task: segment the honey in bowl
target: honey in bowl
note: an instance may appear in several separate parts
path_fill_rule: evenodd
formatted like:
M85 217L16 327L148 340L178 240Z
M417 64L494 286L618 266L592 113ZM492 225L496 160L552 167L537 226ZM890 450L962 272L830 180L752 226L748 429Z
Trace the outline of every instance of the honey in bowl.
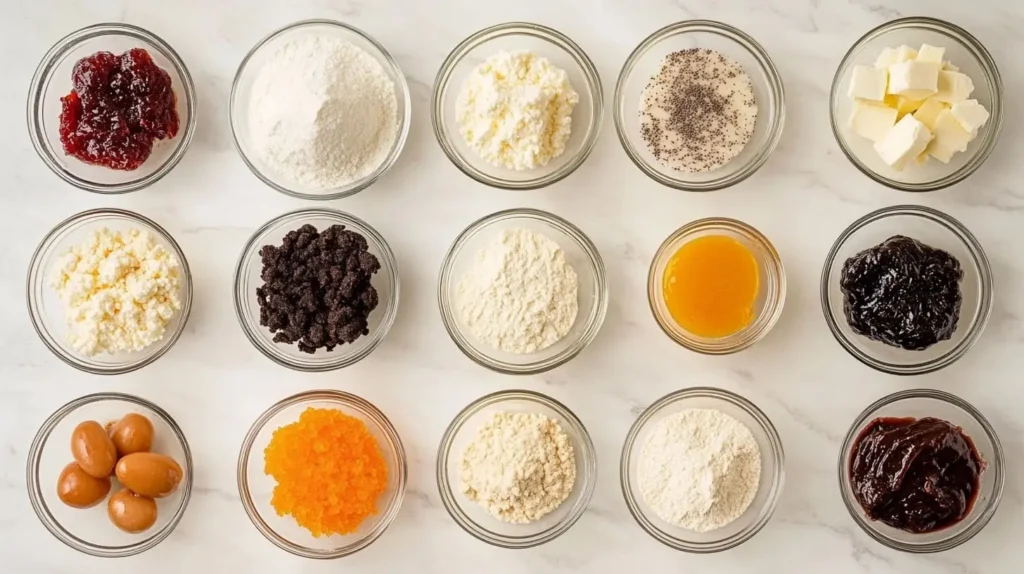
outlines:
M683 329L698 337L714 339L727 337L741 331L753 321L760 287L760 278L757 260L749 248L740 241L726 235L706 235L694 239L682 245L671 257L664 271L662 288L665 304L674 321Z

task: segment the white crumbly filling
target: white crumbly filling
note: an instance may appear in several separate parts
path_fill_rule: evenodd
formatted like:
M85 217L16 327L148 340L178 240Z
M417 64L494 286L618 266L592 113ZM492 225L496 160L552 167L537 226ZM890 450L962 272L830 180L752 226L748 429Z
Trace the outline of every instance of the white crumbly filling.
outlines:
M556 67L547 59L526 51L498 52L475 68L464 81L456 102L456 116L460 132L469 146L490 164L519 171L543 166L563 153L571 132L572 112L579 99L565 71Z
M181 266L177 258L161 245L152 233L136 228L120 231L103 228L91 233L86 240L60 256L53 268L50 283L60 299L68 329L66 339L73 350L87 356L108 353L139 351L160 340L175 312L180 309Z

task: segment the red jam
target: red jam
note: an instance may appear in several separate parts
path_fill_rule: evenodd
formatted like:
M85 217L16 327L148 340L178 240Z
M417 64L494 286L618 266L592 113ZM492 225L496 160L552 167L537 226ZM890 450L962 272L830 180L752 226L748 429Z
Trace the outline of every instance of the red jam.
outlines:
M72 72L73 90L61 99L60 136L65 153L87 163L104 166L112 169L130 171L142 165L150 155L155 140L174 138L178 132L179 120L176 108L176 99L169 74L156 65L147 50L134 48L119 56L106 52L99 52L77 61Z

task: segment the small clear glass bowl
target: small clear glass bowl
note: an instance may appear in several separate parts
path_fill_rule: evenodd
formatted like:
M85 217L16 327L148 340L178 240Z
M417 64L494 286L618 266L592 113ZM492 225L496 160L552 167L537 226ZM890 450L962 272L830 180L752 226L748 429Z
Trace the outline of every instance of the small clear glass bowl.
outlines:
M497 212L474 222L459 235L445 256L439 275L438 300L442 319L446 329L458 348L473 361L489 369L506 374L537 374L562 365L577 355L592 342L600 329L606 315L609 295L606 271L601 257L592 241L579 229L564 219L547 212L531 209L514 209ZM525 354L507 353L494 348L474 335L456 313L458 283L469 270L478 252L501 231L518 228L526 229L543 234L557 243L563 251L567 261L578 275L578 314L572 329L558 342L537 352Z
M603 105L603 90L597 69L583 50L565 35L551 28L527 22L509 22L480 30L458 44L443 63L435 79L431 107L431 119L435 135L443 151L456 167L474 180L492 187L511 190L526 190L546 187L568 176L582 165L595 147L602 121ZM572 131L563 153L544 166L530 170L518 171L490 164L469 147L460 132L455 113L456 102L464 79L474 68L499 51L528 50L548 59L552 64L566 72L579 100L572 113Z
M155 222L137 213L118 209L96 209L78 213L61 222L45 236L32 256L27 277L27 301L30 318L36 332L44 344L59 358L70 366L92 374L113 375L128 373L149 365L165 354L177 341L183 332L191 311L193 288L192 276L184 253L167 231ZM179 295L181 306L167 325L162 339L140 351L87 356L72 349L66 341L67 328L61 303L56 291L49 286L49 278L56 260L73 246L83 242L89 234L104 227L115 231L136 228L151 232L162 246L177 259L181 267L181 291Z
M971 539L986 526L998 508L1004 485L1004 457L1003 450L995 431L983 415L967 402L951 394L931 389L917 389L894 393L877 401L862 412L850 428L841 447L838 463L838 471L841 495L848 511L860 528L872 538L884 545L894 549L912 553L933 553L951 549ZM853 492L850 477L850 464L856 442L868 425L876 419L887 417L938 418L959 426L971 440L987 467L981 475L979 492L969 513L961 522L935 532L924 534L909 533L868 518Z
M724 218L706 218L689 223L678 229L663 242L654 257L649 271L647 288L650 307L657 323L666 334L677 343L690 350L711 355L723 355L737 352L747 348L764 338L777 322L781 315L786 297L786 275L780 256L767 238L751 226L736 220ZM738 240L751 251L758 263L760 287L755 305L755 316L749 325L734 334L720 338L701 337L685 330L672 317L665 302L663 285L665 269L675 252L688 242L701 236L722 235Z
M367 188L377 181L395 164L405 145L411 123L412 105L407 81L398 64L386 49L370 35L354 26L333 20L313 19L292 23L271 33L259 41L242 60L236 73L231 89L229 118L234 144L243 161L256 177L275 190L296 198L312 200L328 200L344 198ZM252 87L261 69L281 46L290 41L313 34L338 38L354 45L373 57L382 67L394 84L399 124L391 150L379 166L367 175L340 187L325 190L312 188L290 180L282 174L276 172L262 161L253 149L249 128L249 110Z
M996 144L1003 125L1002 80L993 57L977 39L965 30L951 23L928 17L909 17L891 21L868 32L854 44L841 61L832 83L830 95L830 123L839 147L854 166L874 181L893 189L914 192L934 191L960 182L975 172L988 159ZM955 154L947 165L932 158L925 166L910 166L902 171L894 170L884 163L875 151L871 142L852 133L846 126L854 103L847 95L852 68L857 64L872 65L883 49L909 45L916 49L925 43L946 48L945 57L973 80L976 90L970 95L990 112L990 120L979 130L979 137L970 143L966 152Z
M111 558L132 556L151 549L168 537L180 521L190 500L193 478L193 462L189 445L180 427L168 413L150 401L131 395L119 393L98 393L81 397L68 403L49 416L37 433L29 450L26 480L30 502L37 516L47 530L60 541L74 549L93 556ZM107 514L106 500L91 508L78 509L67 506L58 497L56 486L61 470L73 460L70 446L71 434L77 425L90 419L103 424L117 420L130 413L143 414L154 425L154 442L150 451L170 456L182 467L183 477L176 491L167 497L155 499L158 507L157 522L147 531L136 534L125 533L113 525ZM111 495L120 489L118 480L112 479Z
M775 510L784 484L785 466L784 450L778 433L766 415L750 401L734 393L721 389L702 387L694 387L674 392L661 398L645 410L634 423L626 437L620 461L620 479L623 495L630 512L644 531L660 542L674 549L695 553L713 553L732 549L753 537L766 525ZM653 426L665 418L683 410L695 408L717 410L735 418L750 430L759 447L761 455L761 473L757 493L747 510L738 518L722 528L702 533L693 531L664 522L645 502L639 489L638 464L641 452Z
M904 205L879 209L857 220L840 235L827 256L822 273L820 287L821 303L826 322L833 335L843 348L859 361L882 372L897 375L916 375L936 371L951 364L963 356L979 339L988 321L993 306L993 279L990 264L979 242L959 221L937 210L921 206ZM957 328L949 340L939 342L925 350L913 351L887 345L852 332L844 312L844 298L840 286L843 265L847 259L866 249L876 246L894 235L904 235L951 254L960 262L964 275L961 285L962 301Z
M237 263L234 281L234 304L237 318L246 336L259 351L277 364L299 371L310 372L330 371L352 365L369 355L382 341L394 322L396 316L399 297L399 278L394 254L382 236L367 223L348 213L326 208L307 208L286 213L271 220L259 228L247 242ZM274 342L274 334L260 324L260 309L255 290L264 283L261 278L262 262L259 252L264 245L279 245L286 234L309 223L321 232L333 225L339 224L362 235L367 241L370 253L377 257L382 267L373 277L371 283L378 293L379 302L368 318L369 334L359 337L354 343L339 345L329 352L319 349L313 354L301 352L296 345Z
M192 79L182 59L165 41L148 31L132 25L117 23L106 23L89 26L74 32L58 41L44 56L33 77L27 103L29 134L39 156L50 169L62 179L80 189L101 194L115 194L131 192L147 187L167 175L183 157L193 137L196 123L196 93ZM133 48L142 48L148 51L157 65L169 74L177 100L179 131L173 139L155 141L151 155L140 167L132 171L122 171L88 164L65 154L59 132L62 98L72 90L72 70L77 61L102 50L120 54Z
M398 514L403 502L408 478L406 454L398 433L386 416L376 407L364 399L348 393L332 390L314 390L291 396L273 405L255 421L245 437L239 455L237 470L238 491L245 511L258 531L279 548L301 557L317 559L333 559L350 555L370 545L381 536ZM387 466L387 486L379 501L377 514L367 517L353 534L314 537L290 516L280 516L271 504L276 481L264 471L264 453L276 429L296 421L307 408L334 409L363 421L377 442Z
M596 452L588 432L577 416L563 404L544 394L525 390L508 390L493 393L476 400L461 411L446 429L439 446L436 467L436 478L442 502L450 515L461 528L481 541L506 549L522 549L534 547L554 540L571 528L585 512L593 495L597 477ZM576 466L576 479L571 493L559 506L538 520L528 524L515 524L503 522L490 514L479 504L469 499L462 493L459 472L462 454L480 427L498 412L538 413L557 421L568 437L573 449Z
M669 25L651 34L634 49L620 71L615 89L613 112L615 127L622 146L635 165L650 178L666 186L680 190L697 192L718 190L737 184L748 178L766 162L780 140L785 120L785 96L781 76L764 48L744 32L720 22L701 20L688 20ZM737 62L750 75L758 108L758 115L753 135L740 154L723 166L710 172L690 174L663 166L649 150L641 135L639 114L642 101L642 91L659 69L665 56L673 52L694 48L714 49Z

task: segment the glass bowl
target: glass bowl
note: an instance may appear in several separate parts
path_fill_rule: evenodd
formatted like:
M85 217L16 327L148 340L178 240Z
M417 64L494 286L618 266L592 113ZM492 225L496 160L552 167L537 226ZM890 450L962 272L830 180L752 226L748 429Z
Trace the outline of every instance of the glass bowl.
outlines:
M444 61L435 80L431 108L431 119L435 135L443 151L458 169L480 183L501 189L524 190L546 187L570 175L586 160L595 146L602 122L603 94L600 78L595 65L578 45L558 31L541 25L523 22L509 22L480 30L457 45ZM554 65L566 72L579 100L572 113L572 131L563 153L544 166L529 170L518 171L490 164L469 147L460 133L455 114L456 101L464 78L478 65L499 51L528 50L548 59Z
M403 502L407 480L407 463L405 450L397 432L385 415L368 401L348 393L332 390L314 390L292 396L273 405L256 420L246 435L239 454L237 473L238 488L244 509L256 528L273 544L286 551L305 558L329 559L347 556L367 547L380 537L397 515ZM355 533L347 535L313 536L290 516L279 516L271 504L271 497L277 482L264 472L263 454L277 428L295 422L307 408L325 408L334 409L363 421L377 442L387 465L388 479L386 490L381 496L377 514L366 518Z
M394 254L382 236L365 222L350 214L336 210L323 208L308 208L286 213L271 220L259 228L246 243L236 267L234 283L234 304L237 317L245 335L258 350L277 364L299 371L312 372L328 371L349 366L365 358L380 344L395 320L399 297L399 278ZM360 337L354 343L339 345L329 352L320 349L314 354L300 352L297 345L273 342L274 334L260 324L260 309L255 289L263 284L261 277L262 261L259 252L264 245L279 245L285 234L309 223L321 231L332 225L339 224L362 235L367 241L370 252L378 258L382 268L373 277L372 284L378 293L379 302L368 318L369 334Z
M999 137L1003 121L1002 95L1003 87L1001 76L990 53L974 36L954 24L933 18L912 17L893 20L870 31L854 44L841 61L832 83L830 95L830 123L839 147L854 166L874 181L897 190L916 192L932 191L948 187L965 179L977 170L991 154ZM873 65L880 52L887 47L897 48L905 44L916 48L925 43L946 48L946 58L974 81L975 89L971 96L990 112L991 117L965 152L955 154L947 165L933 159L925 165L896 171L885 164L874 150L871 142L850 132L846 126L853 104L847 93L852 68L858 64Z
M786 275L780 256L767 238L751 226L736 220L724 218L708 218L691 222L678 229L663 242L654 257L648 275L648 300L655 319L661 329L674 341L690 350L711 355L729 354L745 349L764 338L781 316L786 296ZM755 304L756 311L754 320L746 327L731 335L720 338L700 337L683 329L671 316L664 299L663 283L665 270L674 253L684 244L696 238L709 235L724 235L740 242L752 252L758 264L758 270L761 284Z
M26 480L30 502L42 525L60 541L74 549L93 556L114 558L132 556L149 550L167 538L179 523L190 500L193 478L193 461L188 443L180 427L168 413L153 403L139 397L120 393L98 393L75 399L60 408L46 419L34 438L29 451ZM108 519L105 501L89 509L77 509L67 506L59 499L55 485L63 467L73 460L70 448L70 437L75 427L82 422L93 419L102 424L119 419L130 412L145 415L153 424L155 434L152 451L170 456L182 467L183 477L176 491L167 497L155 499L158 506L158 521L144 533L132 534L121 531ZM114 478L111 493L118 491L118 482ZM51 435L56 442L50 443Z
M33 77L27 103L29 134L37 153L47 166L62 179L74 186L87 191L106 194L127 193L147 187L167 175L183 157L193 137L196 123L196 94L192 79L182 59L163 39L139 27L118 23L105 23L90 26L74 32L58 41L44 56ZM148 51L156 64L170 75L177 100L179 131L173 139L155 141L151 156L134 171L120 171L85 163L64 153L59 133L62 97L72 90L72 70L77 60L100 51L108 51L119 54L132 48L142 48Z
M508 390L493 393L476 400L461 411L446 429L439 446L436 467L436 478L441 498L445 508L458 525L475 538L498 547L513 549L531 548L554 540L570 529L585 512L593 495L597 476L595 448L586 429L576 415L560 402L540 393L523 390ZM558 507L534 522L526 524L506 523L489 514L483 507L463 495L459 482L459 468L462 454L479 429L490 417L499 412L539 413L557 421L568 437L573 449L577 473L572 492Z
M997 510L1002 494L1004 482L1002 447L994 430L985 417L971 405L952 394L930 389L919 389L898 392L876 401L860 414L849 430L842 445L838 462L838 473L842 498L850 514L861 529L878 542L893 549L914 553L931 553L949 550L971 539L985 527ZM855 444L862 433L871 422L880 417L932 417L942 419L960 427L970 438L987 466L981 476L979 493L971 510L961 522L935 532L924 534L909 533L868 518L854 494L849 475L849 467Z
M630 512L644 531L659 541L677 550L695 553L711 553L729 550L749 540L765 526L773 514L783 487L785 470L785 457L780 437L771 422L761 410L748 400L734 393L721 389L702 387L694 387L674 392L661 398L645 410L634 423L626 437L620 461L620 478L623 495ZM757 442L761 455L761 474L758 489L754 499L742 515L724 527L702 533L675 526L660 519L644 500L639 490L638 459L652 426L669 415L691 408L714 409L731 416L748 428Z
M636 166L649 177L665 186L686 191L713 191L734 185L748 178L764 164L780 140L785 118L785 99L782 79L766 51L752 38L740 30L719 22L703 20L688 20L669 25L651 34L636 47L627 59L619 75L615 90L613 112L616 131L623 148ZM642 91L659 69L665 56L673 52L692 48L714 49L736 61L750 75L758 108L758 115L753 135L740 154L723 166L710 172L690 174L662 166L650 151L641 136L639 112L642 101Z
M317 19L295 22L273 32L259 41L247 54L239 65L231 89L229 114L233 140L239 155L254 175L267 185L284 194L302 199L327 200L343 198L368 188L395 164L406 142L411 121L412 107L408 84L398 64L386 49L370 35L355 27L338 21ZM249 127L249 109L253 85L263 65L287 42L313 34L338 38L363 50L378 62L394 84L399 125L390 151L380 165L367 175L340 187L323 190L310 187L290 180L267 165L258 157L252 145Z
M564 219L543 211L531 209L513 209L494 213L473 223L459 235L445 257L439 274L438 299L442 319L446 329L458 348L473 361L487 368L506 374L536 374L562 365L577 355L593 341L605 318L608 304L608 285L605 267L596 247L582 231ZM578 299L579 310L575 323L567 335L551 346L533 353L521 354L508 353L495 349L475 336L457 315L455 309L459 281L468 270L477 254L497 233L514 228L526 229L543 234L556 242L562 249L568 262L576 272L579 280Z
M85 372L104 375L124 374L147 366L161 357L173 346L183 332L190 315L193 289L191 272L183 251L166 230L152 220L133 212L116 209L96 209L78 213L61 222L45 236L32 256L27 277L27 300L30 319L41 340L56 356L69 365ZM178 295L182 306L167 325L162 339L140 351L87 356L74 350L65 340L67 329L60 300L55 290L49 287L49 277L56 259L73 246L83 241L89 234L103 228L122 230L137 228L151 232L162 246L177 259L181 267L181 291Z
M822 273L820 288L822 309L829 328L839 344L859 361L880 371L896 375L916 375L935 371L951 364L960 358L977 342L988 321L993 303L993 278L988 260L979 242L960 222L937 210L920 206L894 206L875 211L857 220L840 235L827 256ZM958 325L951 338L920 351L913 351L887 345L853 332L845 318L843 296L839 284L844 263L848 258L897 234L914 238L932 247L947 251L960 262L964 275L961 285L962 301Z

